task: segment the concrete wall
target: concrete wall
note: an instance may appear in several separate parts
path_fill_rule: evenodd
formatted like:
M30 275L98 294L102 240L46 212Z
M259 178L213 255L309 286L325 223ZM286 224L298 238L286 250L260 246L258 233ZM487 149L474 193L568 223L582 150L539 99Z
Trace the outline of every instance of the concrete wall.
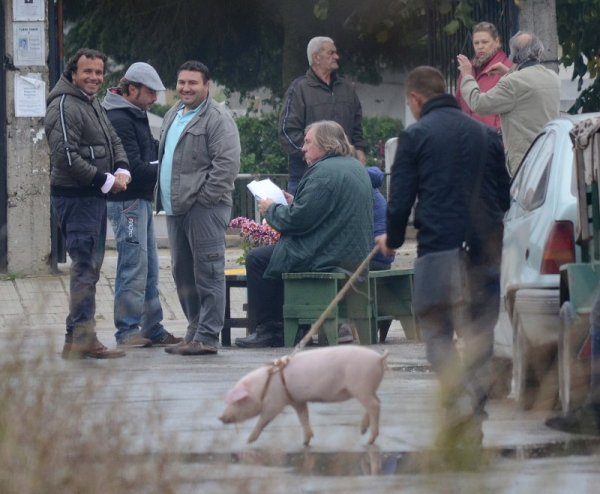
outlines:
M8 274L31 274L49 271L48 260L50 253L50 205L49 182L49 162L48 151L43 128L43 117L33 118L15 117L14 96L14 70L24 75L31 72L41 74L44 81L48 86L48 67L44 66L22 66L6 72L7 88L7 112L6 117L7 135L7 239ZM4 1L6 18L4 28L6 48L6 54L10 60L14 60L13 47L13 15L12 2ZM45 53L48 53L47 38L47 20L45 26Z

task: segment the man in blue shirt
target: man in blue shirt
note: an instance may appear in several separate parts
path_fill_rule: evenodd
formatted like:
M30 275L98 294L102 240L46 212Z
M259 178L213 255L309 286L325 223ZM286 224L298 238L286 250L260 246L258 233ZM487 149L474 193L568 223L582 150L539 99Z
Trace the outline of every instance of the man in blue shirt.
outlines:
M177 80L177 89L180 99L165 116L159 146L159 180L157 208L167 213L167 226L171 253L172 271L181 305L188 322L187 332L183 341L164 349L169 353L183 355L197 355L216 354L220 335L224 322L225 302L225 234L231 215L234 181L239 171L241 150L237 127L229 111L212 99L209 93L210 70L199 61L187 61L179 68Z

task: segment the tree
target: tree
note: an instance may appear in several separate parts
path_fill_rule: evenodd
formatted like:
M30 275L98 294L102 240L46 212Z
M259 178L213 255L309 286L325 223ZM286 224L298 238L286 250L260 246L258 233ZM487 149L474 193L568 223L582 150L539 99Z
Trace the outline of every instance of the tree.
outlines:
M73 53L79 46L91 46L106 52L118 63L126 64L140 60L154 64L168 85L173 85L177 68L185 60L194 58L204 61L210 68L214 78L231 89L243 92L260 87L268 87L276 94L281 94L291 80L307 69L306 43L312 36L323 34L334 38L343 57L342 69L357 75L360 80L377 81L384 67L401 67L423 58L426 52L424 43L425 19L415 7L420 1L396 0L291 0L222 0L217 2L191 0L64 0L65 19L71 26L66 38L67 53Z
M579 89L581 86L583 77L587 74L594 80L590 87L582 92L569 112L572 113L596 111L600 110L600 81L598 77L599 67L600 32L597 27L600 19L600 0L558 0L556 6L557 10L558 34L561 41L562 53L561 62L566 66L573 66L573 80L579 77Z

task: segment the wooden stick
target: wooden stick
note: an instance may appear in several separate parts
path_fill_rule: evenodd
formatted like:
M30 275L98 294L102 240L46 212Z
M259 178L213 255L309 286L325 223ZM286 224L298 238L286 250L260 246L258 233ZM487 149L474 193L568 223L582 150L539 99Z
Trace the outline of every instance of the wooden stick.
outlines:
M333 310L342 299L351 287L354 282L365 269L368 265L373 257L378 252L379 247L376 245L350 277L341 289L319 317L316 322L311 325L310 329L294 349L291 356L304 348L307 343L320 328Z

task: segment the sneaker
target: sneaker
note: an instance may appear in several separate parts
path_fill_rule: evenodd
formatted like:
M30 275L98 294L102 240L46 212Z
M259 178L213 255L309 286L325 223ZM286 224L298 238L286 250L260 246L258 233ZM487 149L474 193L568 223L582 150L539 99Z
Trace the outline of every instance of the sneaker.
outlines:
M138 333L116 343L118 347L133 348L138 348L149 347L153 344L151 340L142 336L142 335Z
M546 426L556 430L578 434L600 435L600 406L589 403L564 415L560 415L548 418L545 422Z
M338 344L344 344L353 343L354 339L352 327L349 324L345 323L338 328Z
M154 346L161 347L170 345L174 345L183 342L183 337L177 337L167 331L165 334L158 338L152 340L152 345Z
M62 352L62 358L67 359L80 359L85 358L106 359L110 359L123 357L126 355L124 351L116 349L111 350L106 347L95 337L91 343L87 344L75 342L65 342Z
M191 341L193 342L173 345L166 347L165 350L167 353L181 355L213 355L219 353L216 347L210 345L200 341Z

